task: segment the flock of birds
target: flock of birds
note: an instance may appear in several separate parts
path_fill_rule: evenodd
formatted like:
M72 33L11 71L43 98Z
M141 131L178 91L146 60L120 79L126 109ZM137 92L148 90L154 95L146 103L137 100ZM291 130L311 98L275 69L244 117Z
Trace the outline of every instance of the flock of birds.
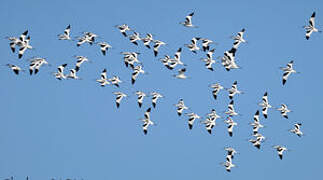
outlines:
M241 29L236 35L231 37L234 41L231 49L224 52L223 56L217 58L218 60L214 59L214 49L209 46L216 43L211 40L199 37L193 37L189 44L183 45L194 54L198 51L202 51L206 53L206 57L201 59L205 64L207 70L214 71L213 65L219 60L227 71L240 68L235 59L237 51L240 45L247 42L244 38L245 29ZM258 131L265 126L260 123L260 111L264 118L268 119L268 109L275 109L280 113L282 117L288 119L288 113L292 112L285 103L278 107L274 107L268 103L268 92L265 92L260 103L258 104L261 109L256 111L254 115L253 120L250 124L252 128L252 137L248 140L253 146L259 149L266 138ZM228 136L232 137L234 133L234 127L239 124L234 121L234 117L240 115L234 108L234 96L244 93L238 89L238 82L234 81L231 88L225 88L219 83L208 85L212 90L212 95L215 101L219 93L224 90L228 91L228 96L230 100L226 111L224 112L226 117L224 121L227 125ZM154 57L158 56L159 49L167 43L156 39L148 32L145 37L141 37L139 33L135 31L126 24L115 26L125 38L128 38L131 43L138 46L141 41L145 47L153 50ZM78 47L87 44L97 44L100 48L103 56L107 55L108 50L112 47L108 42L96 42L98 35L91 32L84 32L82 36L75 39L70 37L71 27L69 24L62 34L57 35L59 40L64 40L77 41L76 46ZM152 107L149 107L144 114L142 129L144 134L146 135L151 126L156 124L152 120L150 114L152 108L156 108L158 100L164 96L158 92L147 93L140 91L136 91L137 101L139 107L141 108L145 97L150 96ZM160 59L161 63L168 69L173 70L179 66L178 73L172 76L179 79L186 79L190 78L186 74L186 64L181 61L182 46L175 52L173 57L166 55ZM139 59L140 53L136 52L122 52L123 57L123 61L126 67L132 69L131 80L131 84L135 84L140 74L147 74L143 68L142 62ZM84 56L75 56L76 61L75 67L69 70L69 74L64 72L67 64L62 64L57 67L57 72L52 73L54 77L59 80L70 79L82 79L76 74L82 69L83 63L90 62L88 58ZM8 37L10 48L14 54L18 48L18 59L22 58L27 51L33 48L30 43L30 37L27 30L18 37ZM193 129L195 120L203 118L194 112L187 112L190 108L186 106L183 99L179 99L178 103L174 105L176 109L178 116L182 116L183 112L188 118L188 128ZM99 77L96 81L102 87L109 85L119 87L122 82L118 76L113 76L108 79L107 69L103 69ZM205 120L200 121L205 127L208 133L211 134L213 129L216 125L216 120L221 118L214 108L206 116ZM29 71L29 75L37 74L43 65L49 65L47 59L39 57L30 58ZM282 79L282 85L285 85L290 75L298 73L293 67L294 61L289 61L285 67L280 67L283 72ZM227 147L226 161L222 163L229 173L234 166L233 158L237 151L231 147ZM304 27L306 31L305 37L308 41L313 32L321 32L315 26L315 12L313 12L308 25ZM193 12L186 17L180 24L188 28L198 28L192 22ZM115 102L119 109L123 99L129 95L119 91L113 92L116 97ZM293 128L288 131L300 137L304 134L301 130L302 123L296 123ZM283 153L289 150L285 146L279 145L272 146L277 152L280 159L283 159ZM18 76L23 69L13 64L6 65ZM203 47L198 47L200 42Z

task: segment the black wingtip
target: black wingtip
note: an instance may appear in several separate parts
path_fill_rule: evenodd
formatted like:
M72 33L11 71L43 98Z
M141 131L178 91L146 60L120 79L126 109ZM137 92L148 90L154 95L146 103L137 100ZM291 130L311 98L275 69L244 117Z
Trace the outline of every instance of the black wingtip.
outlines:
M178 116L181 116L182 113L178 112L177 111Z
M314 12L313 12L311 17L315 17L316 13Z
M233 135L233 133L231 132L229 132L229 136L232 137Z
M117 108L121 107L120 106L120 104L118 103L116 103Z
M255 145L256 148L259 149L260 149L260 144Z
M284 78L282 81L283 86L284 84L285 86L286 81Z
M158 51L154 51L154 56L156 57L158 55Z
M207 130L209 134L212 134L212 130Z
M188 124L190 130L192 130L193 126L194 125Z
M131 83L132 83L133 86L135 82L135 79L132 79Z
M143 130L144 134L147 135L147 130Z
M279 157L282 161L283 157L283 156L279 154Z
M267 119L268 115L267 114L263 114L265 119Z

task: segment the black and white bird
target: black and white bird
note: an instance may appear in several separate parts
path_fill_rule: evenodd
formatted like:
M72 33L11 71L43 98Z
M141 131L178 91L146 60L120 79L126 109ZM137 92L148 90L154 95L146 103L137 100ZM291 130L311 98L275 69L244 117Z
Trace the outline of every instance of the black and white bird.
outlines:
M158 54L159 49L162 45L166 45L166 43L159 40L155 40L153 41L154 43L153 49L154 53L155 58Z
M153 121L151 121L150 116L150 114L151 108L148 108L145 113L144 115L144 119L142 119L143 123L144 123L142 127L143 129L144 134L146 135L148 132L148 127L151 125L155 125Z
M283 74L282 83L284 86L289 76L293 73L298 73L300 72L296 72L293 68L293 64L294 62L293 60L289 62L286 66L287 67L281 67L281 70L283 70Z
M182 48L179 48L176 52L174 56L174 58L170 59L169 60L167 65L165 65L168 69L172 70L173 69L178 65L181 65L186 66L181 60L181 54Z
M226 147L225 149L227 152L226 160L229 161L233 159L234 159L234 155L238 153L234 148L230 147Z
M233 135L233 127L239 124L236 123L236 121L235 123L231 117L227 117L227 119L225 121L226 124L228 125L227 130L230 137L234 136Z
M258 149L260 149L261 145L261 144L265 139L265 137L259 133L252 135L257 138L255 139L250 139L249 142L251 142L255 148L256 147Z
M66 76L67 79L71 79L80 80L81 78L77 76L76 72L77 73L78 72L74 69L70 69L70 73Z
M115 87L119 87L119 84L122 83L122 82L118 76L114 76L111 78L107 80L110 81L112 85L117 86Z
M205 53L205 51L209 51L210 47L210 44L215 42L212 42L214 41L204 38L200 39L202 40L202 49Z
M227 162L222 163L222 164L226 169L227 172L231 172L231 168L235 167L235 164L232 163L232 159L230 160L225 161Z
M152 105L155 109L156 107L157 101L159 98L163 98L163 97L160 93L156 92L152 92L149 94L153 97L151 98L152 102Z
M135 93L137 96L137 102L139 107L141 108L142 106L142 102L143 104L144 97L146 97L146 94L144 92L140 91L136 91L136 93Z
M127 24L122 24L124 25L118 25L116 26L125 38L126 36L127 38L127 33L126 32L131 30Z
M130 42L136 45L138 45L137 41L140 41L141 39L138 32L135 32L130 36L129 37Z
M6 38L10 41L9 46L10 44L10 48L14 54L15 52L15 47L18 46L16 45L21 46L26 39L28 32L28 30L25 31L21 34L19 38L15 37L8 37Z
M128 97L127 96L125 93L119 92L115 92L112 94L116 95L116 105L118 109L120 106L121 101L124 97Z
M138 64L143 64L139 61L138 57L140 53L138 52L122 52L121 54L125 55L124 56L124 62L127 68L129 65L133 70L136 62Z
M277 152L280 159L282 160L283 158L283 152L288 150L286 147L278 145L273 146L274 150L275 148Z
M214 99L216 100L217 98L217 96L221 89L222 90L224 87L218 83L214 84L211 84L210 86L212 89L212 94Z
M193 125L196 119L200 119L201 118L198 114L194 113L187 113L185 114L189 117L188 122L188 126L190 130L193 128Z
M34 71L34 74L37 74L38 73L41 66L45 64L49 64L45 58L33 58L30 60L29 71L31 76Z
M54 73L55 78L59 80L66 79L66 77L64 73L64 70L67 65L68 64L63 64L59 66L58 65L57 72Z
M23 71L19 66L11 64L6 64L6 66L7 66L17 75L19 75L20 71Z
M186 69L187 68L183 68L178 70L178 74L174 75L172 75L178 79L184 79L189 78L185 75Z
M107 73L107 69L106 68L104 69L103 70L100 75L100 78L95 81L99 83L101 87L106 87L104 86L110 84L109 80L108 82Z
M303 136L303 133L300 129L302 125L301 123L296 123L295 125L294 123L294 128L290 130L290 132L295 134L299 137Z
M153 40L153 35L149 33L148 34L147 32L146 37L142 38L141 39L145 46L150 49L151 48L150 45L151 42L155 40Z
M198 27L192 24L192 18L194 14L194 12L191 13L187 16L186 17L184 22L181 22L179 23L186 27Z
M80 70L81 65L85 62L90 62L88 58L84 56L75 56L76 60L77 58L76 67L75 68L76 72Z
M224 113L230 116L230 117L235 116L239 115L237 114L239 113L235 112L233 104L234 103L232 99L228 106L228 111L227 111Z
M244 27L240 32L237 33L237 35L232 37L234 40L233 46L236 50L238 48L241 43L246 43L246 41L243 37L245 31Z
M208 117L211 119L213 119L215 121L219 118L220 118L222 117L217 114L215 109L212 109L211 112L206 115Z
M33 48L30 44L30 36L28 36L24 41L20 41L18 42L19 50L18 55L18 59L21 59L23 55L27 49L33 49Z
M304 27L306 31L306 36L305 36L307 40L308 40L313 32L322 32L318 30L315 26L315 14L317 13L313 12L311 16L309 21L309 25L308 26L304 26Z
M181 116L183 112L183 111L189 109L186 105L185 107L184 100L182 99L180 99L178 103L174 105L177 107L177 112L178 116Z
M190 51L196 54L197 52L195 51L198 51L200 49L197 45L197 41L200 40L200 37L194 37L193 39L192 37L191 44L185 44L186 47L188 47Z
M229 93L229 98L232 99L233 99L233 97L237 94L243 94L243 92L238 90L237 85L237 81L233 81L235 82L233 83L231 88L230 89L226 89Z
M108 51L109 48L112 48L112 46L106 42L101 42L97 44L100 46L100 49L103 55L105 56L107 51Z
M253 120L254 118L254 122L249 124L253 127L253 135L259 134L258 133L259 129L265 127L260 123L259 118L259 110L257 110L255 114Z
M137 78L139 74L145 74L145 71L143 70L141 65L137 65L139 66L134 67L131 79L131 83L134 84L136 80L136 78Z
M259 104L262 108L262 112L263 116L267 119L268 115L268 109L272 107L269 103L268 100L268 94L269 93L265 92L262 98L262 102Z
M280 111L281 115L285 118L288 119L288 114L286 114L292 111L290 110L289 110L286 104L281 104L281 107L276 109L279 111Z
M209 134L212 134L212 130L216 124L216 120L212 118L208 117L205 118L207 119L203 121L200 123L204 124L206 129Z
M59 34L58 36L59 40L71 40L70 33L71 27L69 24L65 29L63 34Z
M225 50L223 58L222 56L221 58L221 62L223 66L224 66L227 71L230 71L232 69L237 69L241 68L236 64L235 58L235 54L237 49L233 47L228 51L226 51Z
M85 32L82 34L84 35L78 38L77 47L80 47L82 44L87 43L91 45L94 43L95 43L95 38L99 36L98 35L91 32Z

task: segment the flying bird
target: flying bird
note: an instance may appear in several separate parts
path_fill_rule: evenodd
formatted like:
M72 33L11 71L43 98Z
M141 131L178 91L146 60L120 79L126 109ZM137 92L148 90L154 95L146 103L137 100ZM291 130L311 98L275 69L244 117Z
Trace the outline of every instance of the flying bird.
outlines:
M155 40L153 41L154 43L153 49L155 58L158 54L159 49L162 45L166 45L167 44L163 42L158 40Z
M138 32L135 32L130 36L129 37L130 42L138 46L138 45L137 41L141 40L141 39Z
M290 61L287 65L286 67L281 67L281 71L282 69L284 73L283 74L282 83L284 86L289 76L293 73L298 73L300 72L296 72L293 68L293 65L294 61Z
M59 80L66 79L66 77L64 73L64 70L67 65L68 64L63 64L59 66L58 65L57 72L54 73L55 78Z
M290 110L289 110L286 104L281 104L281 107L276 109L279 111L280 111L281 115L285 118L288 119L288 114L286 114L292 111Z
M157 101L159 98L163 98L163 97L160 93L156 92L152 92L150 95L152 96L152 105L155 109L157 102Z
M89 59L87 57L83 56L75 56L75 57L77 60L75 69L77 73L80 69L81 65L85 62L89 62Z
M282 160L283 158L283 152L288 150L286 147L278 145L277 145L272 148L276 149L277 152L280 159Z
M141 108L144 98L145 96L146 98L146 94L144 92L140 91L136 91L136 93L135 93L137 96L137 102L139 107Z
M78 80L82 78L78 77L76 73L78 72L74 69L72 69L71 68L70 73L65 77L69 79L73 79L77 80L78 78Z
M143 74L146 72L143 70L141 65L134 67L131 79L132 80L131 83L134 84L136 80L137 77L140 73Z
M258 104L262 107L262 112L263 116L267 119L268 115L268 109L272 107L269 103L268 100L268 94L269 93L265 92L262 98L262 103Z
M304 26L304 28L306 31L306 36L305 36L308 41L310 37L313 32L322 32L318 30L315 26L315 17L316 13L314 11L311 16L309 21L309 25L308 26Z
M116 95L116 105L118 109L120 106L121 100L125 97L127 97L127 95L121 92L115 92L112 94Z
M17 75L19 75L19 72L22 71L23 71L19 66L11 64L7 64L6 66L7 66Z
M123 83L122 82L118 76L114 76L111 78L107 80L110 81L112 85L117 86L115 87L119 87L119 83Z
M186 69L187 68L183 68L178 70L178 74L174 75L173 76L179 79L185 79L188 77L185 75Z
M222 86L218 83L214 84L211 84L210 86L212 89L212 94L214 99L216 100L217 98L217 96L221 89L223 89L223 86Z
M202 40L201 38L202 42L202 48L204 52L207 51L209 51L210 48L210 44L214 42L213 41L208 39L203 38Z
M71 27L69 24L65 29L63 34L59 34L58 36L60 41L61 40L71 40L70 33Z
M151 108L148 108L145 113L144 116L145 118L141 120L144 122L144 123L142 127L143 129L144 134L146 135L148 133L148 129L149 125L154 125L154 123L152 120L151 122L150 115Z
M107 51L108 51L108 49L112 47L111 45L105 42L101 42L97 44L100 46L100 49L103 55L105 56Z
M236 121L235 123L231 117L228 117L226 121L225 119L225 123L228 125L227 130L230 137L234 136L233 135L233 127L239 124L236 123Z
M190 130L193 128L193 125L196 119L200 119L201 117L195 113L187 113L185 114L189 117L188 122L188 126Z
M239 91L237 87L237 81L234 81L231 88L226 90L229 92L229 99L230 97L231 101L236 94L241 94L244 92Z
M216 120L212 118L208 117L207 116L206 120L205 120L200 123L204 124L206 129L209 134L212 134L212 130L213 128L216 124Z
M246 43L246 41L247 40L243 39L243 34L244 36L245 29L243 28L240 32L239 31L237 35L232 37L234 40L233 46L236 50L238 48L241 43Z
M151 47L150 46L150 42L154 41L153 40L153 35L149 33L148 32L145 38L141 38L141 39L146 47L150 49Z
M99 83L101 87L106 87L104 86L110 84L109 80L108 82L107 73L107 69L105 69L107 68L103 69L102 73L101 71L100 79L98 79L95 81Z
M194 37L193 39L192 37L191 44L185 44L185 46L189 48L190 51L196 54L197 52L195 51L198 51L200 49L197 45L197 41L201 39L198 37Z
M198 27L192 24L192 18L194 14L194 12L191 13L187 16L186 17L184 22L181 22L179 23L186 27Z
M116 26L125 38L126 36L127 38L127 36L126 32L131 30L127 24L123 24L123 25Z
M189 107L185 106L184 101L183 99L180 99L178 103L174 105L177 107L177 112L178 116L181 116L183 111L183 110L187 110L188 108Z
M302 125L301 123L296 123L295 125L294 123L294 128L290 130L290 132L295 134L299 137L300 137L304 134L303 133L300 129Z

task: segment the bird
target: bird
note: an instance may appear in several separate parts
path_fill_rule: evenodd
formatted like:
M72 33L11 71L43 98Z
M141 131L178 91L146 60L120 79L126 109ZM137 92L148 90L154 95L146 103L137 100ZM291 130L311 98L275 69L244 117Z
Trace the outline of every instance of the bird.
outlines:
M147 33L145 38L141 38L141 39L146 47L149 49L152 48L150 46L150 42L154 41L153 40L153 35L149 33Z
M143 64L139 61L138 56L141 53L137 52L122 52L121 54L125 55L124 56L124 62L127 68L129 66L133 69L134 69L134 65L135 63L139 64Z
M75 56L75 57L77 60L75 68L75 69L77 73L80 69L81 65L85 62L89 62L89 59L87 57L83 56Z
M185 79L188 77L185 75L186 69L187 68L183 68L178 70L178 74L174 75L172 75L178 79Z
M91 32L85 32L82 34L84 35L78 38L77 47L79 47L83 44L85 43L89 43L91 45L95 42L95 38L99 36Z
M210 86L212 89L212 94L214 99L216 100L217 98L217 96L221 89L222 90L224 87L218 83L214 84L211 84Z
M192 24L192 17L194 14L194 12L191 13L187 16L186 17L184 22L181 22L179 23L186 27L198 27Z
M148 133L148 129L149 125L155 125L153 121L151 121L150 116L150 114L151 108L148 108L145 113L144 116L145 118L141 120L144 122L144 123L142 127L143 129L144 134L146 135Z
M276 109L279 111L280 111L281 115L285 118L288 119L288 114L286 114L292 111L290 110L289 110L286 104L281 104L281 107Z
M231 101L236 94L241 94L244 92L239 91L237 87L237 81L234 81L231 88L226 90L229 92L229 99L231 99Z
M192 37L191 44L185 44L186 47L188 47L190 51L196 54L197 52L195 51L198 51L200 49L197 45L197 41L200 40L200 37L194 37L193 39Z
M170 59L169 59L167 64L165 64L166 67L171 70L175 68L178 64L186 66L181 60L181 54L182 48L179 48L176 52L174 56L174 58Z
M116 105L118 109L120 106L121 101L124 97L128 97L127 96L125 93L119 92L115 92L112 94L116 95Z
M17 75L19 75L20 71L23 71L19 66L11 64L6 64L6 66L7 66Z
M228 124L227 130L230 137L234 136L233 135L233 127L239 124L236 123L236 121L235 123L231 117L227 117L227 120L225 120L225 123Z
M211 71L215 71L214 70L212 66L215 62L216 61L211 58L202 58L202 61L205 62L205 67Z
M162 45L166 45L166 43L159 40L153 40L154 44L153 46L154 56L156 57L158 54L159 49Z
M265 92L262 98L262 102L259 104L262 108L262 112L263 116L267 119L268 115L268 109L272 107L269 103L268 100L268 94L269 93Z
M177 112L178 116L181 116L183 112L183 110L187 110L188 108L189 107L185 106L184 101L183 99L180 99L178 103L174 105L177 107Z
M143 70L141 65L138 66L134 67L131 79L131 83L134 84L136 80L137 77L140 73L143 74L146 72Z
M101 71L100 79L98 79L95 81L99 83L101 87L106 87L104 86L110 84L110 83L107 78L107 69L105 69L107 68L103 69L102 73Z
M213 41L205 38L200 39L202 40L202 49L205 53L205 51L209 51L210 47L210 44L214 42Z
M216 125L216 120L212 118L208 117L206 117L206 120L205 120L200 123L204 124L206 129L209 134L212 134L212 130L215 125Z
M141 40L141 39L138 32L135 32L130 36L129 37L130 42L138 46L138 45L137 41Z
M235 167L235 164L232 163L232 160L229 160L228 162L228 160L225 162L221 164L225 167L227 172L231 172L231 168Z
M100 48L102 53L105 57L107 50L108 52L108 49L112 47L111 45L105 42L101 42L97 44L101 47Z
M21 47L24 42L26 39L28 32L28 30L25 31L21 34L19 38L15 37L8 37L6 38L10 41L9 46L10 44L10 48L14 54L15 52L15 48L17 45Z
M239 113L235 112L234 107L234 102L232 99L228 106L228 111L227 111L224 113L230 116L230 117L238 115L238 114Z
M136 93L135 93L137 96L137 102L139 107L141 108L142 106L143 100L145 96L146 98L146 94L144 92L140 91L136 91Z
M303 125L300 123L296 123L295 125L294 123L294 128L290 130L290 132L295 134L299 137L300 137L304 134L303 133L300 129L300 127Z
M64 64L63 64L59 66L58 67L57 69L58 71L54 73L55 78L59 80L66 79L66 76L64 74L64 70L67 65L66 63Z
M238 31L237 35L232 37L234 40L233 46L236 50L241 43L245 43L246 41L247 40L243 39L243 35L244 35L245 30L244 27L239 33Z
M33 49L33 48L30 44L30 36L28 36L28 37L23 40L25 41L19 41L18 44L19 48L20 46L18 54L18 59L21 59L24 53L27 49Z
M29 72L30 70L30 75L32 75L33 71L35 75L36 74L38 73L41 66L45 64L49 64L48 63L45 58L32 58L30 61Z
M131 30L127 24L122 24L124 25L121 25L117 26L119 25L116 26L122 34L124 37L128 37L127 36L126 32Z
M229 51L225 51L223 57L221 57L221 62L223 66L224 66L227 71L230 71L232 69L237 69L241 68L236 64L235 58L235 54L237 50L235 47L232 47Z
M283 74L282 83L284 86L289 76L293 73L298 73L300 72L296 72L293 68L293 64L294 62L293 60L289 62L286 66L287 67L281 67L281 71L282 69L284 73Z
M277 152L280 159L282 160L283 158L283 152L288 150L286 147L278 145L273 146L274 150L275 148Z
M66 78L71 79L82 79L80 78L76 75L77 71L74 69L70 69L70 73L66 76Z
M235 149L231 147L228 147L224 149L228 152L227 153L226 160L229 161L233 159L234 157L234 155L238 153Z
M208 116L209 118L214 120L215 121L219 118L220 118L222 117L217 114L215 109L212 109L210 113L207 114L207 118Z
M189 117L188 122L188 126L190 130L193 128L193 125L196 119L200 119L201 118L198 114L194 113L187 113L185 114Z
M61 40L71 40L70 33L71 27L69 24L65 29L63 34L59 34L58 36L60 41Z
M115 87L119 87L119 83L123 83L122 82L118 76L114 76L111 78L107 80L110 81L112 85L117 86Z
M313 32L322 32L318 30L315 26L315 17L316 13L314 11L311 16L309 21L309 25L308 26L304 26L304 28L306 31L305 39L306 38L308 41L310 37Z
M156 92L151 92L150 94L152 97L152 104L153 108L156 108L157 101L159 98L163 98L163 97L160 93Z
M258 134L259 128L263 128L264 126L260 123L259 118L259 110L257 110L254 116L254 122L249 124L253 127L253 135L254 135Z

